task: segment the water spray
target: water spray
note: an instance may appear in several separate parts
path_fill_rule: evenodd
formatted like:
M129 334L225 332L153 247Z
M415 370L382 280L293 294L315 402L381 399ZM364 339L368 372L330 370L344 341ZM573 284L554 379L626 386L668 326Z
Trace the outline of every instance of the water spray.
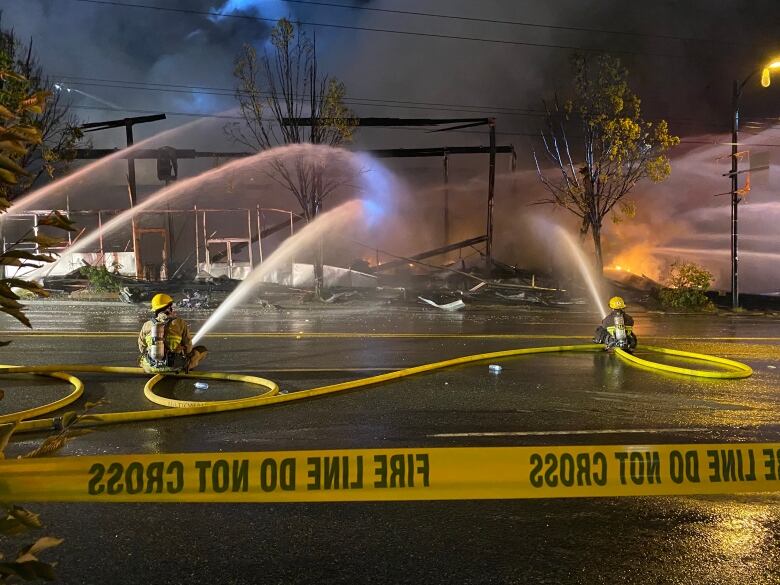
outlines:
M603 319L607 315L602 302L602 296L598 286L596 277L592 272L589 261L576 241L565 229L558 225L551 222L544 218L536 217L532 219L538 224L540 228L540 233L545 234L552 230L565 244L570 256L576 265L589 291L594 304Z
M588 261L580 247L575 241L573 237L560 226L556 226L556 231L564 241L572 256L575 260L581 275L587 286L595 305L598 309L603 320L607 315L601 300L602 297L598 288L595 277L590 270Z
M41 201L46 199L50 196L60 193L67 188L72 188L82 182L91 174L106 167L116 161L122 160L130 154L140 149L149 148L153 144L158 143L164 139L169 140L172 136L210 121L206 119L197 119L178 127L166 130L140 141L129 147L125 148L93 162L49 184L35 190L15 201L7 213L0 217L0 222L5 215L13 216L29 209L35 209Z
M193 344L197 344L199 340L215 326L261 282L271 273L279 268L292 257L301 254L302 250L315 246L328 232L339 233L349 224L360 220L364 217L366 212L363 202L353 200L321 215L314 221L308 224L296 234L289 238L262 263L253 269L249 274L208 319L193 338Z
M356 158L347 150L325 146L305 144L296 144L273 148L245 158L234 160L227 164L175 183L158 191L132 208L125 210L106 223L101 228L80 239L64 251L59 261L63 261L73 254L87 249L95 244L101 236L105 237L119 228L127 225L138 213L153 209L156 205L164 202L169 203L186 195L192 195L200 189L214 188L215 183L225 182L226 177L242 171L250 173L267 164L282 164L288 159L294 162L300 158L314 158L323 160L323 164L343 166L356 175L360 173ZM129 150L128 149L107 158L121 156ZM71 177L67 177L54 184L62 183ZM33 279L36 273L41 269L37 269L32 275Z

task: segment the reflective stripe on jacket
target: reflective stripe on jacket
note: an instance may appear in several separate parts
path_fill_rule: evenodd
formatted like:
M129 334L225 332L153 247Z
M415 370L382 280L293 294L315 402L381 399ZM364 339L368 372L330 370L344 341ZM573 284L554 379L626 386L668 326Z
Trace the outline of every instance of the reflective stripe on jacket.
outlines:
M618 310L614 310L604 318L601 325L606 329L609 334L614 337L616 328L615 325L615 316L618 312ZM625 329L627 336L633 332L634 319L631 316L624 312L622 313L623 317Z
M165 323L165 337L166 349L174 353L180 353L189 354L192 349L192 342L187 323L183 319L176 317L169 319L164 314L157 318L159 322ZM138 348L141 353L145 354L147 350L152 344L152 321L145 321L138 338Z

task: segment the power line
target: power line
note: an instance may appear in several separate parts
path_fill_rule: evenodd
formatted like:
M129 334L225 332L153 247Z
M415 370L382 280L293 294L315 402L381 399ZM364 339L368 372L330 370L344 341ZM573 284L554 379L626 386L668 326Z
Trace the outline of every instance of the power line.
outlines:
M147 82L138 82L130 80L103 79L60 74L55 74L53 78L67 80L72 79L98 83L121 84L130 84L142 86L181 88L197 93L196 90L223 92L227 95L235 95L236 90L232 88L178 84ZM544 114L544 110L536 110L528 108L516 108L508 106L473 105L418 101L356 97L350 98L362 102L377 102L398 105L408 104L413 105L439 106L456 108L519 112L534 114Z
M491 106L460 106L453 104L422 102L416 102L397 100L381 100L374 98L344 98L344 103L348 105L368 107L413 109L418 110L480 113L488 115L494 115L499 114L509 116L544 118L547 114L541 110L501 107L491 108ZM231 97L235 95L235 91L228 88L219 88L197 89L197 86L191 86L167 84L148 84L159 87L143 87L142 82L126 82L118 80L105 80L111 83L105 83L74 81L68 81L67 84L72 85L91 87L99 87L161 92L209 95ZM705 127L722 129L724 125L703 121L680 118L665 118L669 121L679 125ZM80 79L76 77L60 76L64 79ZM411 105L429 103L429 106L419 105Z
M725 42L721 40L670 35L654 33L631 32L616 30L545 24L511 20L474 17L467 16L381 8L365 6L348 5L314 0L281 0L288 3L341 8L351 10L403 15L429 17L433 18L473 22L520 26L524 27L617 35L636 37L643 37L690 42L715 43L730 46L742 46L746 47L755 46L751 44Z
M596 53L624 54L660 57L674 59L684 59L685 55L678 55L618 49L610 49L541 43L501 39L409 31L403 30L327 23L309 22L297 20L298 25L343 30L354 30L411 36L489 43L504 45L555 49ZM138 3L122 2L114 0L70 0L76 2L124 8L134 8L176 13L191 14L203 16L230 18L276 23L277 19L249 15L225 13L216 11L204 11L189 9L156 6Z
M145 87L134 85L108 84L74 81L68 81L68 85L91 87L99 87L171 93L179 93L233 97L235 93L231 92L153 87ZM480 110L473 108L456 108L437 106L423 106L382 102L378 100L365 101L355 99L345 98L342 102L347 105L371 107L392 108L399 108L434 111L468 112L475 113L487 113L487 110ZM517 111L491 111L492 114L500 113L506 115L528 117L544 117L545 113L541 111L529 111L524 113Z
M69 108L111 112L137 113L144 114L159 114L162 110L153 110L130 108L114 108L97 106L77 105L70 105ZM171 111L165 110L164 113L169 116L175 116L198 117L208 118L229 119L242 120L243 116L234 116L222 114L216 114L201 112L193 112Z

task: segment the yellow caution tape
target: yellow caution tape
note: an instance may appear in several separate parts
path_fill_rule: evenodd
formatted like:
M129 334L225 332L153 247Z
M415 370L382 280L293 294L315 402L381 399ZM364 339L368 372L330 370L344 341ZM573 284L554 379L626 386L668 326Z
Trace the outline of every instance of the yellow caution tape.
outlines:
M295 451L103 456L12 460L0 461L0 500L19 502L51 501L66 502L302 502L497 499L687 495L771 492L780 491L780 443L714 444L564 446L465 448L425 448Z
M78 426L93 426L125 422L142 421L244 409L274 403L292 401L365 387L422 373L459 365L524 355L576 351L603 351L603 346L598 344L579 344L515 349L465 356L417 366L350 381L287 394L280 394L276 383L268 379L246 375L211 372L196 372L189 374L174 374L156 375L147 382L144 388L145 395L150 401L169 408L101 414L90 414L89 419L78 423ZM18 366L0 366L0 373L16 374L29 373L42 374L69 381L74 386L71 394L53 403L25 411L2 415L0 422L16 422L16 433L46 430L58 427L58 418L27 420L57 410L77 399L83 391L83 384L79 379L64 372L106 373L148 376L142 368L78 365ZM197 402L177 400L156 395L153 387L166 376L197 379L213 379L244 382L266 388L265 392L258 396L234 400ZM642 346L646 350L710 362L728 368L724 370L696 370L652 362L616 349L617 356L639 367L697 377L718 378L743 378L752 375L751 367L735 361L707 355L648 346Z

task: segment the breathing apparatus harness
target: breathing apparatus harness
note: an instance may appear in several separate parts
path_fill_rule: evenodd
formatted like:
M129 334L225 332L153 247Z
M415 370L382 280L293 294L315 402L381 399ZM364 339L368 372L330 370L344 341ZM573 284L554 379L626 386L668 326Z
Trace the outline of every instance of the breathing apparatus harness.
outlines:
M613 319L614 325L614 337L616 341L615 346L625 349L628 347L628 340L626 332L624 316L622 310L616 311Z
M149 321L151 328L149 336L151 339L146 351L145 358L152 367L156 369L174 369L175 354L167 345L166 341L170 319L168 318L162 321L159 320L155 317Z

